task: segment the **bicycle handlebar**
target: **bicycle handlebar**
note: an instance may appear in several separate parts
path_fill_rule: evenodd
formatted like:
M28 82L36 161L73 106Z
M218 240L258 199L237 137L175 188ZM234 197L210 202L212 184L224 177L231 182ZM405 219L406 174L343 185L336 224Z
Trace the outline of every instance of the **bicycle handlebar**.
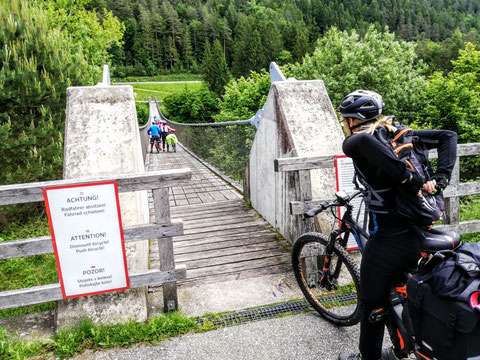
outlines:
M305 219L313 217L318 214L325 210L329 207L332 206L331 204L325 201L320 204L320 207L312 209L308 211L303 214L303 218L305 221Z
M303 220L313 217L318 214L329 208L334 207L341 206L345 206L349 205L351 200L363 192L359 190L349 195L342 191L335 193L336 199L330 203L326 201L322 202L319 207L314 208L307 211L303 214Z

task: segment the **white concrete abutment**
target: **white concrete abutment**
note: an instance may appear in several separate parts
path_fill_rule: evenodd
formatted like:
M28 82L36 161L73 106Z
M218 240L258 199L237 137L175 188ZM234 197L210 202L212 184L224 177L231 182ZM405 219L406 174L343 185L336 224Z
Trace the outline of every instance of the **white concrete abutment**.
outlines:
M132 86L110 86L106 83L95 86L81 87L71 87L67 89L67 100L64 153L64 178L69 179L145 172L142 150L136 112L134 95ZM109 323L134 319L144 322L147 318L146 288L131 290L59 301L57 307L56 318L57 328L62 328L76 324L82 317L90 317L94 322ZM119 193L122 221L124 226L149 223L147 194L145 192ZM125 244L129 274L148 270L148 240Z
M290 201L298 199L301 192L306 190L316 199L331 199L336 190L335 169L311 170L311 189L300 189L298 174L291 172L274 172L274 159L280 158L335 155L342 154L342 145L344 135L322 80L306 81L289 81L273 82L264 109L264 113L257 130L250 154L249 171L249 195L253 208L258 212L291 243L303 232L300 216L290 215ZM318 230L330 231L327 218L319 217Z

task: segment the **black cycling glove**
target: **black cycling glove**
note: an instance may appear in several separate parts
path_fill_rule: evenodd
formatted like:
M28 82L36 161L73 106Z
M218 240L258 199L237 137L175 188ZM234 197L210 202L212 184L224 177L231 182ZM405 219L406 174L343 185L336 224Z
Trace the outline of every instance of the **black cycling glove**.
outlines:
M429 178L428 181L435 180L436 182L436 187L435 185L436 190L441 191L443 191L446 187L447 186L449 181L447 177L445 175L441 174L435 174Z
M409 177L407 180L403 185L408 192L412 193L417 194L419 191L423 186L424 182L421 176L415 171L409 171Z

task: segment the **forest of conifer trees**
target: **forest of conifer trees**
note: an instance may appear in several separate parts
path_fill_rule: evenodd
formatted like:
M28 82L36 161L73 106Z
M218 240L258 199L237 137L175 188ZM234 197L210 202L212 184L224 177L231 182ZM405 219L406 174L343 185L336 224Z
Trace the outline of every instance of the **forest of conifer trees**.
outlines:
M168 72L199 72L208 43L212 47L215 40L219 40L227 65L234 77L248 74L251 70L258 71L267 66L271 60L281 64L300 61L306 53L313 51L316 40L329 28L334 26L341 30L355 29L361 34L366 32L370 24L374 24L377 30L383 30L386 26L401 39L421 42L420 55L426 58L438 57L438 51L431 43L445 44L442 56L449 58L448 49L455 40L455 31L459 32L468 42L478 42L478 32L480 28L480 2L476 0L395 0L231 0L91 0L85 7L96 10L99 15L104 8L112 11L125 25L123 45L110 47L111 60L117 77L151 75Z

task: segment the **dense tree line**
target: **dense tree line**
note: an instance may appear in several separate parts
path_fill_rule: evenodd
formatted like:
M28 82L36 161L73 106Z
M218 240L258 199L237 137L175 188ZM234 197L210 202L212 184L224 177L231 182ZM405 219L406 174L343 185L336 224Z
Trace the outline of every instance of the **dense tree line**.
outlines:
M85 9L86 0L66 0L33 2L25 0L0 0L0 105L0 157L1 161L0 184L28 182L61 178L63 163L63 140L66 100L66 89L70 86L91 85L101 80L101 65L107 61L109 47L119 43L123 36L123 24L109 12L102 11L103 19L100 23L96 12Z
M280 63L301 61L305 54L312 51L316 40L332 26L342 30L356 30L361 34L365 34L372 23L378 31L387 27L399 37L408 41L423 41L423 54L436 60L446 54L438 54L439 49L433 47L430 42L439 43L452 37L456 29L470 39L476 38L480 27L480 4L478 0L266 0L91 0L88 6L92 9L108 9L124 23L126 28L122 46L115 46L110 51L118 76L135 75L151 75L164 71L199 71L206 49L212 48L216 40L220 43L227 66L235 77L248 75L250 70L259 71L274 60Z
M312 54L307 54L301 63L283 65L282 70L287 77L292 76L298 79L322 79L335 108L347 93L359 88L374 90L383 95L386 106L386 113L395 115L398 121L416 128L441 128L455 131L463 143L480 141L480 51L471 43L459 42L455 54L452 69L433 73L425 63L419 60L415 51L416 44L399 39L389 31L377 31L373 24L362 36L355 30L341 31L333 27L320 37ZM203 113L209 115L212 121L227 121L249 119L265 102L270 86L270 76L264 69L261 73L252 72L248 78L242 77L229 82L219 100L217 110ZM229 135L222 137L215 133L211 139L206 131L192 142L196 151L209 161L238 180L242 180L242 172L248 160L248 152L253 136L251 127L236 127L222 131ZM166 98L164 104L170 117L180 122L205 122L205 118L199 119L193 110L201 108L202 99L194 93L184 93ZM463 180L478 179L479 158L462 159L461 174ZM201 101L193 105L185 100L191 97Z

